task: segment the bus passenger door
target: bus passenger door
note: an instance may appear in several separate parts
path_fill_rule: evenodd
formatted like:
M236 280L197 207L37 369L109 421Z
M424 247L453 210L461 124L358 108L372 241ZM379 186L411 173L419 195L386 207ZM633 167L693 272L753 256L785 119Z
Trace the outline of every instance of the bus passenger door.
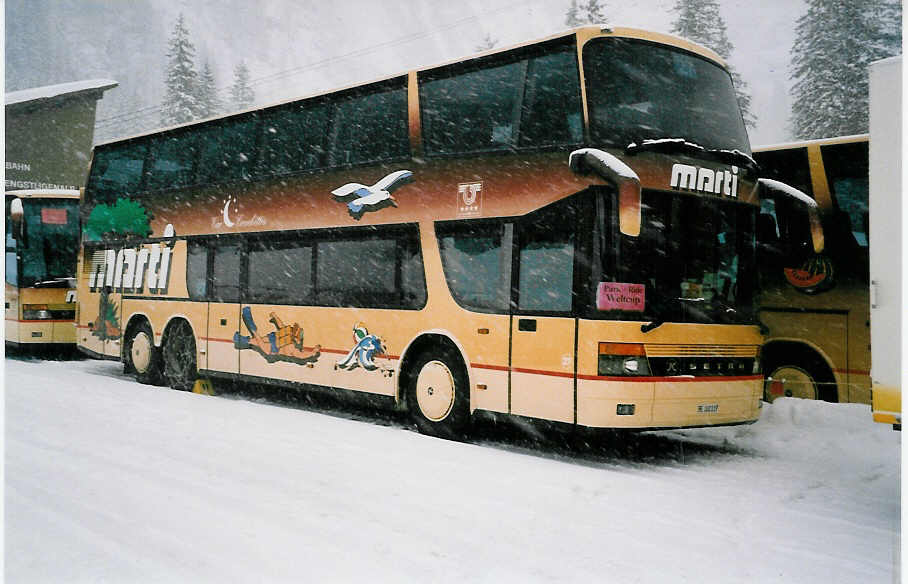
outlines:
M513 313L511 325L511 413L519 415L569 423L575 422L575 377L576 319L573 315L575 216L572 205L566 201L527 216L519 223L513 285Z
M208 315L207 354L209 370L226 373L237 374L239 370L239 351L235 348L234 337L240 330L240 274L242 250L241 242L228 240L214 244L211 273L211 289Z

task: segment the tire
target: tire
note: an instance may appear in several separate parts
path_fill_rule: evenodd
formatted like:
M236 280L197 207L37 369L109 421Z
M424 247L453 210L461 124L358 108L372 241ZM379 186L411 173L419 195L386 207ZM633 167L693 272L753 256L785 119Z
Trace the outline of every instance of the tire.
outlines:
M186 391L192 390L194 384L198 376L196 360L196 346L195 339L190 326L185 320L174 325L173 329L167 333L163 347L164 374L170 387L174 389Z
M407 386L407 403L409 411L420 433L451 440L464 440L467 436L470 416L468 379L466 370L460 357L451 349L439 347L422 353L415 359L411 368Z
M161 360L161 351L154 346L154 340L153 332L149 324L144 321L130 329L124 349L126 370L134 374L137 381L141 383L153 385L163 385Z
M837 389L834 379L819 358L801 351L794 351L785 358L780 355L765 364L764 400L771 403L775 399L779 397L790 397L837 402ZM776 384L780 382L781 388Z

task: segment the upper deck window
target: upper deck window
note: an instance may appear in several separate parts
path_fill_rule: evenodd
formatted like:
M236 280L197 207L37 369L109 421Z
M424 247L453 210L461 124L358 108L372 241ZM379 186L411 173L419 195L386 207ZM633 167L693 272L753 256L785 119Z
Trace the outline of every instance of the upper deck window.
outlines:
M582 53L589 106L591 139L594 145L620 148L649 139L682 138L709 149L736 150L749 154L750 146L730 75L717 64L683 50L638 40L622 38L596 38L586 44Z
M580 143L582 139L581 104L576 54L573 43L560 42L554 45L533 48L532 53L522 50L427 72L420 75L420 104L426 153L439 155L484 152Z
M147 141L126 143L109 148L97 150L94 155L87 190L91 192L95 201L109 203L120 197L138 192L141 183L143 167L148 147Z
M407 97L406 88L401 80L399 87L385 88L341 99L336 106L335 120L331 130L329 164L335 166L385 161L403 158L409 155L409 143L407 117Z
M263 175L282 175L325 167L327 163L327 147L328 129L331 119L331 114L334 108L325 103L310 104L303 102L267 112L264 116L262 146L258 174Z

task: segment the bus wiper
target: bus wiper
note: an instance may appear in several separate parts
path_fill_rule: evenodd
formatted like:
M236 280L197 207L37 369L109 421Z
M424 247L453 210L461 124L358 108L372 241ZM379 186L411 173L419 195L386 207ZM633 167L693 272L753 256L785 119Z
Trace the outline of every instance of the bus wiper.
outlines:
M705 147L681 137L675 138L646 139L629 143L625 148L626 154L633 154L646 151L667 152L687 151L699 153L707 151Z
M674 152L706 153L725 162L752 169L759 173L759 165L752 157L738 150L710 149L685 138L673 138L646 139L628 144L625 148L626 154L634 154L646 151L652 151L665 153Z
M653 307L654 316L653 320L648 323L642 324L640 329L642 333L647 333L661 326L666 322L663 310L664 306L660 304ZM673 301L676 299L668 299Z
M647 333L655 329L664 324L664 319L658 317L648 323L643 324L640 329L642 333Z

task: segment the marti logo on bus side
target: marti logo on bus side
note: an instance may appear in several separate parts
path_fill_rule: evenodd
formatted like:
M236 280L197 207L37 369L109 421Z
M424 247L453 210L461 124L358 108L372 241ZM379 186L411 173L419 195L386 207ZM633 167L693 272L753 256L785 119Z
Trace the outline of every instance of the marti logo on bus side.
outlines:
M712 194L722 194L726 196L737 198L738 194L738 166L732 166L731 171L725 170L718 170L682 164L674 164L671 173L670 186L673 188Z
M146 287L149 293L154 292L161 293L168 289L172 250L169 246L156 244L149 247L134 249L126 248L118 251L109 249L95 254L89 278L89 289L94 292L104 287L109 287L116 291L136 293L142 293Z

